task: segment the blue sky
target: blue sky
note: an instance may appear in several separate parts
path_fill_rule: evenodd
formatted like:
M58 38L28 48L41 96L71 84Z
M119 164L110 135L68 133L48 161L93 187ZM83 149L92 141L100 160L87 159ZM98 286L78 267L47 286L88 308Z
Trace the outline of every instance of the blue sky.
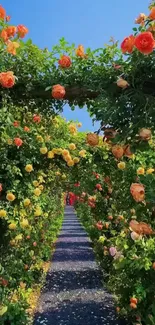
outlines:
M120 41L125 37L131 34L135 19L139 14L141 12L148 13L149 0L95 0L43 0L1 0L1 5L7 10L7 14L12 15L11 23L15 25L20 24L26 25L29 29L29 36L35 44L42 48L46 47L50 50L54 44L55 46L61 37L65 37L66 40L77 45L82 44L86 47L96 48L104 46L104 44L108 42L111 36ZM64 111L64 116L68 119L79 120L83 125L83 130L96 130L97 126L93 127L91 120L86 110L77 110L73 112L67 106Z

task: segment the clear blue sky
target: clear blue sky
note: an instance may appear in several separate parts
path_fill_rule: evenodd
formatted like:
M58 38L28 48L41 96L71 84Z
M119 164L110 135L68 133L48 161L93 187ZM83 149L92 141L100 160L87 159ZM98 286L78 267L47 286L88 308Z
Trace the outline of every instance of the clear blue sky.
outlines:
M25 24L29 29L29 36L35 44L42 48L46 47L50 50L57 43L61 37L65 37L67 41L77 43L75 45L82 44L86 47L96 48L104 46L104 44L108 42L111 36L120 41L126 36L131 34L134 23L134 19L142 12L147 13L150 0L65 0L1 0L1 5L7 10L7 14L11 15L12 17L11 23L16 25L19 24ZM79 120L83 125L83 130L95 130L92 126L91 120L86 110L77 110L73 112L66 106L64 113L64 116L69 119Z

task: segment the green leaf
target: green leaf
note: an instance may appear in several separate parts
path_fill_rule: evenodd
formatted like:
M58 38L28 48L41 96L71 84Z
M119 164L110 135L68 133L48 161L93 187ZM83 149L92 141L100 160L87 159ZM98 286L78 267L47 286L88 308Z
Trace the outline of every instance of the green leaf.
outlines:
M0 309L0 316L2 316L7 312L8 308L7 306L2 306L1 304Z

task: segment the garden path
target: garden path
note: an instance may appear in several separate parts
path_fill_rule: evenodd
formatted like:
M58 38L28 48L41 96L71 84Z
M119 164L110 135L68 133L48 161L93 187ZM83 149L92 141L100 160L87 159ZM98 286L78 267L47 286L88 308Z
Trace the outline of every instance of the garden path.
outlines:
M68 206L65 210L65 216L61 232L56 245L56 249L52 259L52 264L47 276L46 283L42 291L37 313L35 316L34 325L88 325L125 325L119 320L118 320L115 314L112 297L103 286L102 281L102 275L100 269L95 261L94 254L90 244L90 241L78 220L73 208Z

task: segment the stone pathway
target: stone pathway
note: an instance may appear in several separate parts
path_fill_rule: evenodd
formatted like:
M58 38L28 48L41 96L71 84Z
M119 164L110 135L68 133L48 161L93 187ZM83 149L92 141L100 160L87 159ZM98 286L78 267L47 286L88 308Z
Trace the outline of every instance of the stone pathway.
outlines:
M56 246L56 250L52 259L51 268L48 273L46 283L43 289L39 304L38 311L35 316L34 325L42 324L43 325L89 325L124 325L121 321L117 320L114 310L111 296L102 285L102 278L101 273L95 261L93 251L90 245L90 241L78 220L72 207L66 207L63 226Z

